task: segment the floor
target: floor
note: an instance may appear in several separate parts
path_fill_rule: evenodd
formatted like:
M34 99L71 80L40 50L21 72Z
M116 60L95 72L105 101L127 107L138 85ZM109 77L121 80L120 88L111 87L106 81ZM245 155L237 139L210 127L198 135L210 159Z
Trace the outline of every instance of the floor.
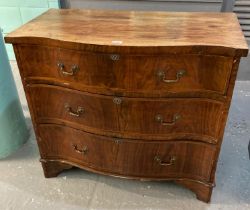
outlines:
M250 209L250 162L248 154L247 147L250 137L250 82L237 82L235 90L229 118L226 129L216 176L217 176L217 185L214 189L211 203L207 204L197 200L192 192L182 187L169 182L144 182L121 179L98 175L77 169L65 172L60 175L56 178L48 179L44 178L41 166L39 162L39 155L27 105L24 96L20 80L17 69L16 63L12 62L13 71L26 118L30 129L30 138L28 142L12 156L0 161L0 210L32 210L36 209L57 210L103 209L125 209L123 210L146 209L197 210L245 210Z

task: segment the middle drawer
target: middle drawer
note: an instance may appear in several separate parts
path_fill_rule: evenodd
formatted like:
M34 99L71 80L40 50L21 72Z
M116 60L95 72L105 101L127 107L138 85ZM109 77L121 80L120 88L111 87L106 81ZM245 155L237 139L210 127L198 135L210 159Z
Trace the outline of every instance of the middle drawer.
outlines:
M154 140L155 139L159 140L178 139L196 139L212 143L216 143L218 136L219 127L223 110L223 103L217 101L206 99L194 99L190 98L184 99L162 99L115 97L92 94L55 86L45 85L31 85L28 89L35 117L38 123L48 123L66 124L88 132L104 135L109 135L119 137Z

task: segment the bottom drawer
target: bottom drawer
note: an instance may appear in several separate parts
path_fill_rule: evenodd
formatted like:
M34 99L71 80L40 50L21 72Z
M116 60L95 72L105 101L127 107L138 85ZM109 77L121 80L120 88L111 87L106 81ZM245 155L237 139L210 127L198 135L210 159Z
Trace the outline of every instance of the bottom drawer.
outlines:
M39 125L39 131L40 139L39 144L42 158L47 159L61 159L79 165L84 168L106 173L128 177L156 179L185 178L200 180L209 181L216 151L216 147L208 144L186 141L158 142L154 141L150 142L145 142L141 141L100 136L88 133L65 126L48 124Z

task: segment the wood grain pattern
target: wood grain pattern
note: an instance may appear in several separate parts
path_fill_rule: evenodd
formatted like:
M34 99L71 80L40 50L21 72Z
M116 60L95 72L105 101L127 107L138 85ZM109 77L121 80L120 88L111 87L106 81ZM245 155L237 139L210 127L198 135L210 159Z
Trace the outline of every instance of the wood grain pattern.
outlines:
M39 133L41 138L40 147L42 150L41 157L44 159L58 159L71 161L83 166L97 170L131 177L135 176L136 177L156 179L173 178L183 178L192 179L209 182L213 161L213 157L216 150L214 146L207 145L203 143L193 143L184 141L167 143L163 142L153 142L147 143L134 140L111 138L87 133L67 127L47 124L47 125L39 125ZM165 166L160 165L154 158L158 155L163 161L168 162L170 157L175 156L176 160L173 165ZM87 151L85 154L77 152L75 148L71 145L77 145L77 150L81 150L86 147ZM72 136L69 142L67 136Z
M120 60L114 61L111 58L112 54L89 53L80 51L46 47L28 46L19 46L19 49L24 70L24 75L25 79L30 81L35 80L43 80L47 82L53 83L53 81L57 81L70 87L77 84L76 89L97 93L105 91L110 93L108 94L127 92L129 96L138 95L143 96L149 94L157 96L164 96L170 93L175 94L192 93L211 93L221 95L225 95L230 74L229 70L232 66L234 60L230 57L191 55L161 55L157 56L129 55L118 55ZM171 83L164 83L163 77L156 75L160 72L164 72L166 79L175 80L178 72L184 70L186 73L179 81ZM57 65L59 63L63 64L66 72L71 72L72 66L76 65L80 68L73 76L63 75Z
M54 86L44 85L30 85L28 90L30 95L35 116L38 123L49 123L64 124L93 133L102 135L149 140L153 139L158 140L187 139L212 143L216 144L220 127L220 122L224 108L223 103L206 99L174 99L124 98L120 98L121 104L114 104L114 97L91 94L81 92ZM177 113L181 118L172 125L163 125L155 119L158 114L162 116L164 121L171 122ZM65 108L65 104L68 104L74 113L80 106L85 110L79 117L70 115L69 111Z
M69 168L73 166L95 173L112 176L117 178L134 179L138 179L142 181L151 181L152 179L153 178L145 178L137 177L133 176L133 177L121 175L116 174L104 171L96 170L92 168L87 168L80 163L80 164L68 160L56 159L39 159L42 164L44 172L46 178L49 178L57 176L57 175L65 170L71 169ZM175 177L174 179L165 177L162 179L153 179L155 181L160 181L164 180L169 181L173 181L177 184L181 185L189 189L195 193L197 198L198 199L205 202L209 203L211 198L213 187L216 186L212 183L207 183L203 181L199 181L194 179L180 178Z
M242 56L246 56L248 51L248 47L235 14L231 13L184 13L150 12L131 11L83 10L76 9L64 10L51 9L42 15L9 34L5 39L7 43L23 43L47 45L52 45L61 47L90 50L116 52L122 51L129 53L135 52L156 53L170 52L183 53L188 53L220 54L233 56L237 55Z
M110 132L119 130L118 119L116 108L116 106L113 102L113 98L107 97L100 95L85 94L78 91L74 91L69 89L64 89L56 86L40 85L34 85L29 87L29 92L34 113L37 122L39 123L56 122L57 119L63 123L71 122L84 126L87 131L97 130L110 131ZM70 112L76 113L79 107L83 108L83 112L78 116L71 115ZM66 103L70 107L70 111L65 107Z
M142 180L172 180L188 188L196 193L198 199L209 203L215 181L215 173L240 60L241 56L247 56L248 48L235 15L230 13L182 13L74 10L51 10L6 36L5 40L13 44L35 130L45 177L54 177L64 170L74 166L98 173ZM158 70L165 72L165 79L175 80L177 71L185 69L186 74L177 81L170 84L165 83L157 75ZM63 63L63 70L70 73L73 65L79 65L79 70L72 76L66 76L57 66L58 62ZM155 121L157 113L162 115L162 121ZM176 113L180 116L176 122L172 122ZM110 59L114 53L119 59ZM79 106L85 109L80 111Z
M229 85L228 89L227 96L223 113L223 116L220 127L219 140L217 146L218 146L218 150L216 151L215 160L216 160L214 163L213 168L210 179L211 179L212 182L215 182L215 174L217 166L217 162L219 158L220 152L221 147L225 129L226 124L228 116L232 98L236 79L237 78L237 74L239 67L240 61L240 57L235 57L234 59L234 63L232 68L231 77L230 75Z
M127 133L131 135L139 137L141 134L141 138L146 139L159 139L164 140L173 139L183 139L198 140L217 144L223 108L224 109L223 103L206 99L185 98L185 99L177 98L179 99L166 99L132 98L122 98L122 102L118 110L120 129L123 133ZM162 117L163 122L160 122L155 119L158 114ZM173 123L174 118L177 114L180 118ZM170 123L170 125L164 125L164 123Z

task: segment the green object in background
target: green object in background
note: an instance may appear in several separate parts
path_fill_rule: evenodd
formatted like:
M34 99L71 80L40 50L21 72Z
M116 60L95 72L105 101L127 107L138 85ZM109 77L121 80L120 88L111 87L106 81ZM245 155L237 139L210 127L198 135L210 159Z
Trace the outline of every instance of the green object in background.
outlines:
M6 157L16 150L28 140L29 134L25 120L15 84L12 73L5 47L3 37L1 31L0 32L0 91L0 158Z
M59 1L57 0L0 0L0 24L3 30L3 33L5 37L9 32L10 32L14 30L24 24L48 10L50 8L59 8ZM8 44L6 44L7 53L10 60L15 60L15 57L12 46Z

